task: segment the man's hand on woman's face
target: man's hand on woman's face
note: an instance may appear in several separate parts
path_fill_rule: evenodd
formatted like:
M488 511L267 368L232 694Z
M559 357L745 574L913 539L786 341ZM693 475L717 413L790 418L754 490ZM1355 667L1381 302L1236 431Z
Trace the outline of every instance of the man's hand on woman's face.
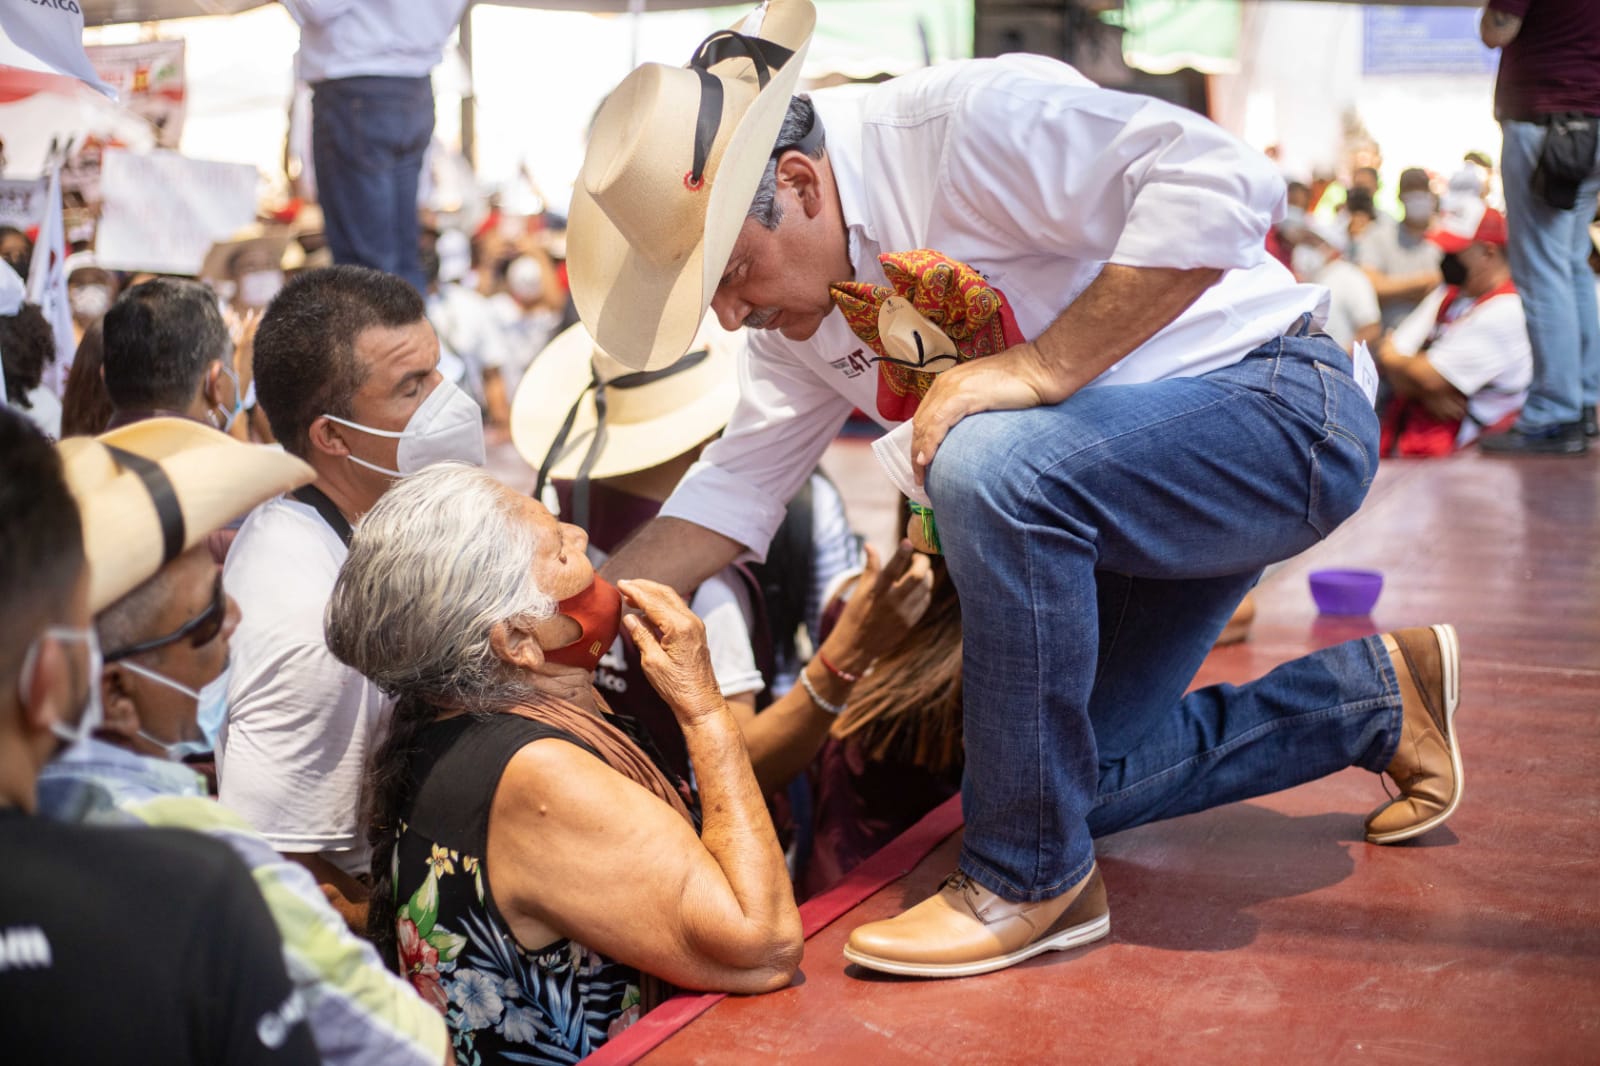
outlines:
M672 588L652 581L637 579L617 582L626 601L641 611L643 615L625 614L623 624L639 651L646 678L672 709L681 726L726 708L708 654L704 624Z

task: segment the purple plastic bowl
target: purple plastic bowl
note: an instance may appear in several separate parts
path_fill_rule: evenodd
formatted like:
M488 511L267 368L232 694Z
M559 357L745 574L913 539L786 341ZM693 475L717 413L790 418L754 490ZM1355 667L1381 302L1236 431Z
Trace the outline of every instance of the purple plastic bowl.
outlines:
M1368 615L1378 601L1383 585L1383 574L1377 571L1353 569L1327 569L1309 573L1310 590L1319 610L1322 614L1343 615Z

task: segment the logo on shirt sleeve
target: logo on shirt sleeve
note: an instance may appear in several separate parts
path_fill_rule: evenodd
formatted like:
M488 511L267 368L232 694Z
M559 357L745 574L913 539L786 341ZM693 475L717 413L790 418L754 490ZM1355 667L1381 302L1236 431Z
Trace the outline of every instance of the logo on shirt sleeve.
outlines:
M863 349L858 348L842 358L830 361L829 365L836 370L841 372L849 379L853 379L871 369L871 363L864 353Z

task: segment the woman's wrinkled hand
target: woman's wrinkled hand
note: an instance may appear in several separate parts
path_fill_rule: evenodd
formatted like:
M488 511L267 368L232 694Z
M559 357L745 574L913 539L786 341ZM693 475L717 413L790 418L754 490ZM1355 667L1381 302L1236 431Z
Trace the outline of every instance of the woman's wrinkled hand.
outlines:
M859 674L873 661L894 648L922 617L931 603L934 573L928 556L914 549L909 541L903 541L886 566L881 566L876 548L866 547L866 564L849 601L827 641L824 653L830 663Z
M618 582L618 587L629 604L637 608L643 615L625 614L622 623L638 649L646 678L673 710L681 726L725 708L710 660L704 624L672 588L656 582L635 578Z

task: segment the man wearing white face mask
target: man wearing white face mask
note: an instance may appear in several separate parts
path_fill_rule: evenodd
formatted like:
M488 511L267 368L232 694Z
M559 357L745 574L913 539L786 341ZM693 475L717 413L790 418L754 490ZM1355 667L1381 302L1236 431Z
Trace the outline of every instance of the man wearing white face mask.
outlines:
M279 937L248 871L226 845L176 829L128 829L64 825L38 816L38 772L66 746L79 747L100 721L100 654L91 620L96 582L85 563L84 528L55 450L17 414L0 407L0 663L0 845L8 856L0 881L0 1014L10 1055L18 1061L82 1062L309 1063L319 1061L303 1019L304 1007L286 973ZM89 1014L68 1004L93 1004Z
M254 365L260 402L278 441L317 472L314 484L263 504L250 515L229 553L223 581L242 609L242 622L233 640L228 715L217 740L221 800L244 816L283 853L301 862L345 900L347 918L362 924L369 851L357 804L367 756L391 710L380 691L328 652L323 633L324 609L345 556L351 529L397 479L441 460L484 462L479 406L438 372L439 345L419 294L400 278L362 267L338 266L302 274L288 283L263 318L255 339Z
M1404 216L1399 224L1375 229L1362 240L1357 252L1356 264L1366 271L1378 295L1384 329L1393 329L1441 282L1439 267L1441 252L1426 237L1437 211L1438 201L1432 191L1427 173L1419 168L1408 168L1401 173L1398 185Z
M219 720L229 679L228 649L239 615L202 541L229 517L312 479L311 468L281 451L242 444L185 419L153 419L94 438L73 438L60 445L67 481L81 512L96 632L105 651L100 690L104 725L46 768L39 782L40 810L48 817L77 822L126 822L196 830L229 845L250 868L281 934L286 965L305 1006L313 1036L326 1064L383 1062L416 1066L437 1066L447 1049L443 1020L401 979L387 972L372 946L351 934L307 870L283 857L238 816L207 796L202 778L177 760L193 750L210 750L211 725Z
M242 414L251 401L233 365L234 345L212 292L196 282L159 277L130 288L106 313L103 326L103 380L115 411L107 428L115 428L155 416L178 416L206 424L242 438L248 430Z

